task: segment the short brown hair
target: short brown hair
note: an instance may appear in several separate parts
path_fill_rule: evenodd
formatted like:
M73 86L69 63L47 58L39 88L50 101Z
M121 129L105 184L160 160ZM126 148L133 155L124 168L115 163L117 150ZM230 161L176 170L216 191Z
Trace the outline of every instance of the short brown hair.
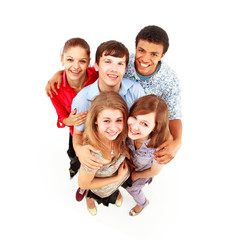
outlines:
M151 140L150 141L148 145L148 147L153 148L160 146L160 144L164 142L168 139L169 135L169 125L168 109L167 105L164 100L163 100L155 95L151 94L142 97L137 100L132 106L130 110L129 116L133 116L144 115L153 112L155 113L155 126L153 130L150 135Z
M107 57L109 55L114 57L118 57L121 58L125 56L126 58L126 67L127 67L129 60L129 52L125 45L120 42L113 40L109 40L111 41L104 42L100 44L96 51L96 53L95 60L98 65L100 60L104 53Z

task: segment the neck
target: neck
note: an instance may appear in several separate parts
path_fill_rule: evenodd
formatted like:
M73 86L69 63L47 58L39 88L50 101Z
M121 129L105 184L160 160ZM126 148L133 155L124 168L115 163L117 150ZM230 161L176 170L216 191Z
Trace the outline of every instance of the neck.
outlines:
M81 78L77 80L72 80L67 78L67 81L70 87L78 93L84 86L86 82L87 78L87 75L85 74L86 75Z
M115 86L109 86L105 84L104 83L101 79L99 79L98 84L98 85L100 92L110 91L119 92L121 85L121 83Z
M141 147L144 141L143 139L136 139L138 140L134 140L135 147L138 149Z

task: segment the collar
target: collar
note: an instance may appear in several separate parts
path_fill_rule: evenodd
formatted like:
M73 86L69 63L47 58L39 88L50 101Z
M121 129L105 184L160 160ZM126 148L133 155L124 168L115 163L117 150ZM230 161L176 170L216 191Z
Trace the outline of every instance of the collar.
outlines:
M98 85L98 78L94 83L88 86L88 98L89 100L93 100L95 96L99 95L100 93Z

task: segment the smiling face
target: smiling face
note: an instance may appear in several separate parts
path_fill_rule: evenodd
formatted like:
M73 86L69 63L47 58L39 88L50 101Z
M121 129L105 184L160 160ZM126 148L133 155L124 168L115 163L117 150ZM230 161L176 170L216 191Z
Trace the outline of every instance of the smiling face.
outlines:
M150 134L153 130L155 126L155 113L153 112L143 115L131 116L128 119L128 137L134 140L141 140L145 141L145 140L149 139Z
M126 57L116 57L108 55L103 54L103 55L100 59L98 65L96 62L95 64L95 68L99 73L99 89L102 91L113 91L118 92L120 88L121 84L121 81L125 73L126 69Z
M88 65L89 67L90 59L86 50L79 46L75 46L77 47L69 47L66 51L61 57L61 61L64 67L65 67L66 75L68 83L70 83L73 81L83 81L86 77L86 72Z
M136 47L135 64L136 70L140 75L145 76L149 76L153 74L155 72L157 68L159 63L165 54L163 52L164 49L163 44L158 44L150 42L149 41L140 39Z
M124 124L123 117L123 115L121 111L117 109L108 108L103 110L98 114L97 120L95 124L97 125L98 129L98 133L104 138L111 141L116 139L121 132L122 132Z

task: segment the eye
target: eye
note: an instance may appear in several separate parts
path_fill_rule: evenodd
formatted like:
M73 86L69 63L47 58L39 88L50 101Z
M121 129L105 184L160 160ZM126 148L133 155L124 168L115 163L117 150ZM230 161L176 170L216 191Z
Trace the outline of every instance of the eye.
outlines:
M107 120L102 121L105 123L109 123L111 121Z
M67 59L68 62L72 62L74 60L70 58Z
M82 64L86 63L86 60L81 60L80 63L82 63Z
M152 53L153 58L154 57L158 57L158 54L154 53Z
M147 124L148 123L143 122L141 124L146 127L150 126Z
M116 122L120 123L124 120L121 119L117 119L119 120L116 120Z

